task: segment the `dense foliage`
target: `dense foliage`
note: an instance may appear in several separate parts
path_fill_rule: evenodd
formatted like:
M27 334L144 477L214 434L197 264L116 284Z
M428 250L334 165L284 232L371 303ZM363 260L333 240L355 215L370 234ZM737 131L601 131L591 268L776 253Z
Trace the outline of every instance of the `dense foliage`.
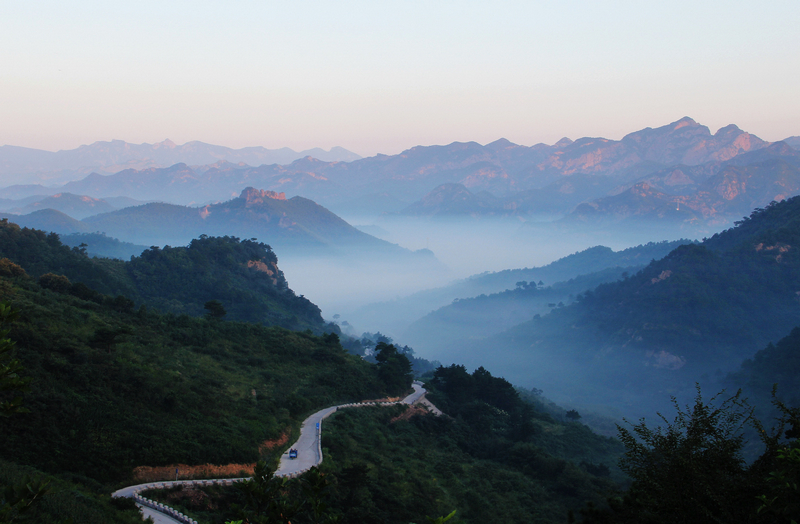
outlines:
M280 326L290 329L311 329L316 332L338 330L336 326L326 326L318 307L305 298L294 294L277 265L277 257L268 245L252 240L243 240L233 237L201 237L193 240L187 247L151 247L127 262L103 258L89 258L80 245L71 249L61 243L57 234L20 227L3 220L0 224L0 255L20 266L31 276L38 278L47 273L66 277L74 288L66 291L82 298L98 298L94 292L115 296L121 295L137 304L146 304L162 311L199 316L205 313L204 304L210 300L219 300L228 313L227 320L240 320Z
M411 410L342 410L330 419L323 434L323 445L327 453L321 469L334 477L331 506L341 513L343 522L407 523L425 521L425 516L447 515L456 508L458 521L465 522L564 522L570 509L577 509L587 500L600 500L600 494L611 487L608 468L592 469L592 460L613 465L621 449L617 441L592 434L586 427L576 423L556 421L523 401L509 383L480 369L469 375L461 366L439 367L427 385L430 399L446 413L442 416L424 415Z
M317 330L324 325L319 308L305 298L296 296L289 288L283 274L277 267L277 258L268 245L251 240L240 240L230 237L202 237L191 241L187 248L152 247L126 264L126 269L139 293L151 304L163 310L198 316L204 313L204 304L209 300L219 300L228 313L226 318L281 326L291 329L304 329L310 327Z
M378 375L384 383L389 394L394 395L400 395L409 390L411 386L413 378L411 363L404 353L400 353L394 345L382 342L377 344L375 359L378 365Z
M0 460L0 487L4 488L0 493L0 522L4 524L13 522L18 524L31 523L74 524L83 523L142 524L142 519L138 509L131 499L111 499L106 490L98 485L93 486L67 481L60 478L44 474L32 468Z
M621 465L633 480L629 490L619 497L610 498L606 507L589 506L582 512L586 523L634 523L641 524L675 522L703 524L709 522L740 523L790 523L800 518L800 508L797 504L797 486L800 481L800 449L796 440L800 410L788 408L778 401L783 417L778 428L768 433L752 414L752 409L741 398L741 392L720 401L716 396L706 403L702 398L698 387L694 405L681 408L673 398L677 415L671 420L661 414L662 425L654 428L641 421L630 428L619 426L620 438L626 449ZM749 424L758 430L766 448L761 457L748 465L743 458L744 431ZM785 424L792 424L792 429L784 434Z
M199 495L193 488L172 490L153 495L185 510L197 518L220 524L229 520L248 518L251 522L272 515L270 522L320 522L402 524L426 522L426 517L445 516L457 510L452 522L506 522L543 523L564 522L590 499L600 504L616 485L608 478L620 474L613 466L622 450L619 441L597 436L577 422L558 421L521 398L507 381L492 376L482 368L469 375L461 366L439 367L427 385L431 397L445 409L445 415L435 416L419 408L400 406L340 410L325 421L323 436L324 461L319 469L297 480L275 479L265 475L244 488L213 489ZM324 507L325 514L314 517L310 509Z
M17 342L17 357L31 381L24 403L29 413L7 419L0 428L0 457L40 468L48 472L69 472L77 478L91 478L103 482L116 482L129 477L134 467L174 464L219 464L256 462L261 444L295 432L300 419L312 409L337 402L378 397L386 393L375 367L343 351L335 336L320 336L258 325L153 313L145 308L117 310L109 305L45 289L26 277L0 279L0 295L20 313L8 336Z

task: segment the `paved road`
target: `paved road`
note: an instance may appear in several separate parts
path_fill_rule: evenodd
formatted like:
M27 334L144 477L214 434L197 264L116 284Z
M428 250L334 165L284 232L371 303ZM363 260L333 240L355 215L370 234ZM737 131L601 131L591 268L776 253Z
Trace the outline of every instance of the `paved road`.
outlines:
M360 407L372 405L381 405L401 403L411 405L423 398L426 392L421 382L415 381L412 385L414 392L398 402L363 402L332 407L321 410L313 414L302 422L300 436L297 442L289 448L298 450L297 458L290 460L288 449L281 458L280 464L274 475L278 476L285 476L296 475L306 471L312 467L320 464L322 460L319 437L320 437L322 421L339 409L345 409L351 407Z
M313 414L303 421L299 439L289 448L298 450L297 458L293 459L289 458L288 451L284 453L281 458L279 466L274 474L277 476L288 476L303 472L320 463L322 459L319 447L319 437L321 428L322 420L337 411L338 407L331 407L319 411Z
M433 408L432 411L440 413L424 396L426 392L421 382L414 381L412 385L414 392L398 402L363 402L325 408L313 414L303 421L299 439L289 448L298 450L298 455L296 459L289 459L288 451L282 455L278 469L274 472L276 476L293 476L298 475L321 463L322 459L320 440L322 421L339 409L377 405L405 404L409 405L420 403ZM113 493L111 497L133 497L135 493L152 487L157 484L161 487L169 487L177 484L188 483L192 481L173 481L171 482L148 483L125 487ZM182 522L156 510L138 505L143 513L143 518L151 516L156 524L181 524ZM225 479L218 479L213 482L221 482ZM246 479L226 479L238 481Z
M140 508L142 515L143 520L149 517L153 519L154 524L185 524L159 511L146 507L137 504Z

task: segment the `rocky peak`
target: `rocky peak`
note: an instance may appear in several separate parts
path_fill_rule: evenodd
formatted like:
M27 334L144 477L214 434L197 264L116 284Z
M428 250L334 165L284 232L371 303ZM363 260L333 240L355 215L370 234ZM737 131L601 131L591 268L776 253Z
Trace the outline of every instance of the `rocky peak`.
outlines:
M572 140L567 137L564 137L554 144L554 147L559 148L564 148L572 144L574 140Z
M286 200L285 193L283 192L277 192L266 190L261 190L251 187L246 187L239 197L245 200L247 206L263 203L266 199L281 200Z

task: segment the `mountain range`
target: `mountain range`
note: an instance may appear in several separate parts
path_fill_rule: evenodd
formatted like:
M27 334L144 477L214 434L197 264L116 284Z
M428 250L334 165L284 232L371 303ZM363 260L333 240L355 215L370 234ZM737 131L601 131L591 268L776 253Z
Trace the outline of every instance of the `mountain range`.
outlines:
M186 245L189 241L202 235L235 236L246 238L259 238L279 250L281 254L354 254L368 252L374 255L386 254L395 257L414 256L410 251L362 232L323 207L308 199L297 196L287 199L285 194L248 187L236 198L217 204L207 205L199 208L162 203L150 203L97 214L78 221L61 212L51 209L44 209L22 216L2 215L21 225L63 234L98 232L129 242L150 245ZM418 257L433 260L432 256L428 253Z
M0 199L0 212L22 215L28 214L41 210L49 209L58 211L78 220L94 215L146 203L122 196L98 199L82 195L77 195L70 193L57 193L49 196L36 195L17 200L5 199Z
M310 198L343 216L399 213L428 216L453 215L530 217L545 214L559 219L576 211L574 218L586 220L592 214L615 220L643 216L670 221L730 221L746 210L798 193L797 136L771 144L730 124L713 134L704 126L687 117L667 125L635 131L618 140L599 138L563 139L552 145L521 146L502 139L483 146L474 142L415 147L396 155L383 155L347 161L326 161L308 155L285 165L261 163L262 157L247 159L258 167L241 161L245 156L216 151L213 158L189 155L193 148L163 145L154 150L182 161L167 167L134 165L110 175L97 172L54 188L32 184L11 186L0 191L2 198L15 199L66 192L98 198L122 195L144 201L156 200L185 205L201 205L228 200L249 186ZM181 148L187 152L182 158L175 152ZM214 163L194 164L207 158Z
M357 160L360 156L341 147L334 147L328 151L318 148L297 152L289 148L269 149L262 147L249 147L237 149L194 141L179 146L170 140L152 144L133 144L118 140L104 142L100 141L71 150L49 151L8 145L0 146L0 179L7 184L22 181L53 181L58 182L75 179L76 175L85 175L95 172L110 174L129 168L140 169L169 166L179 163L203 166L223 160L230 162L254 165L269 164L288 164L295 160L308 156L331 162Z

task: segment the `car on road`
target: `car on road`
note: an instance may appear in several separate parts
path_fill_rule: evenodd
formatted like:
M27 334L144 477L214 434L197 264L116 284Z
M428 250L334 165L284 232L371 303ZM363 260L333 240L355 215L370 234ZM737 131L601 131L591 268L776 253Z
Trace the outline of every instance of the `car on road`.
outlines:
M292 459L296 459L298 454L298 451L295 449L290 449L289 454L289 458Z

